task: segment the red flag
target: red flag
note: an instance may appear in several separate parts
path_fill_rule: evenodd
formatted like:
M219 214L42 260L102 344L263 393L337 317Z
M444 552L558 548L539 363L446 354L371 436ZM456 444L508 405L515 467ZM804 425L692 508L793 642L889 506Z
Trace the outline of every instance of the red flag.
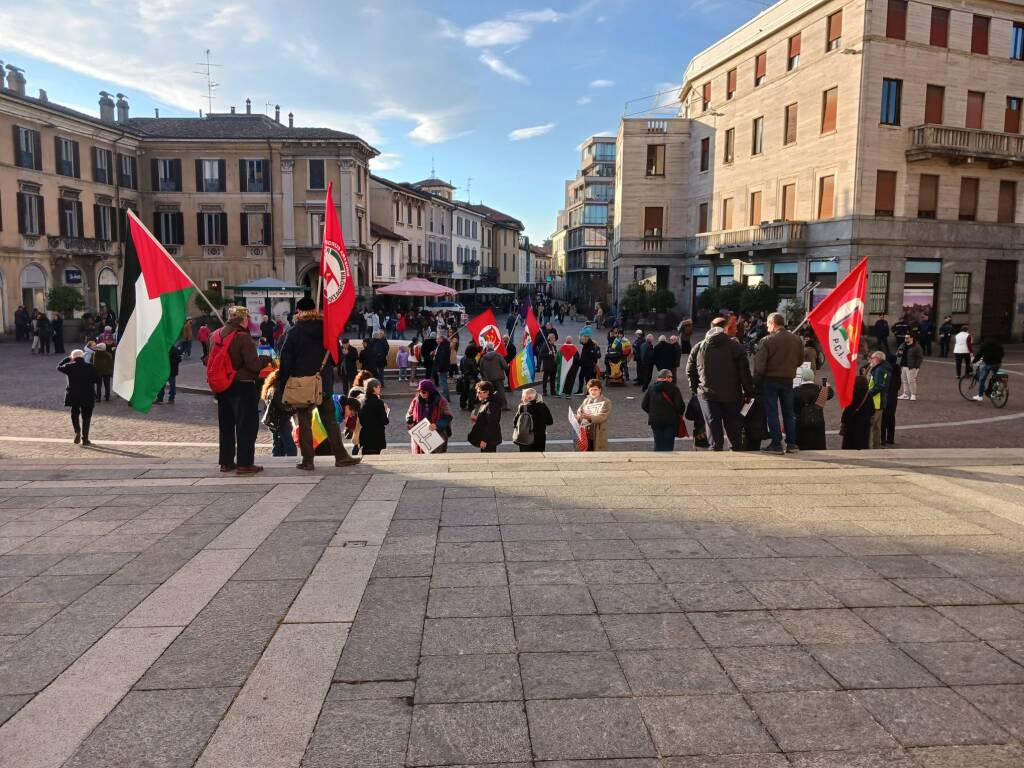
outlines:
M332 201L332 181L328 187L326 199L325 219L320 270L323 286L322 308L323 320L323 342L325 350L329 350L336 365L339 360L339 347L338 340L352 312L355 301L355 287L336 209Z
M845 408L851 403L855 378L858 374L857 361L860 343L866 288L867 262L866 256L822 302L809 313L808 320L824 350L834 376L837 396L841 406Z
M506 353L506 349L492 309L488 309L469 321L466 326L473 338L482 348L488 343L493 345L495 350L503 357Z
M537 339L542 337L542 329L533 311L532 306L529 306L526 312L524 324L523 343L523 347L532 345Z

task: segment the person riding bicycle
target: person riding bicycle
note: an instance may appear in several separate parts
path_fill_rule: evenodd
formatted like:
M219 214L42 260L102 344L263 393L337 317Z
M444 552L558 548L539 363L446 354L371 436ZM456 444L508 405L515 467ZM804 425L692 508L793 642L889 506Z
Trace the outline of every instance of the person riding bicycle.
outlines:
M989 375L997 372L1002 364L1004 353L1003 345L996 339L991 337L983 341L971 363L976 364L980 358L982 364L978 377L978 391L972 400L983 401L986 394Z

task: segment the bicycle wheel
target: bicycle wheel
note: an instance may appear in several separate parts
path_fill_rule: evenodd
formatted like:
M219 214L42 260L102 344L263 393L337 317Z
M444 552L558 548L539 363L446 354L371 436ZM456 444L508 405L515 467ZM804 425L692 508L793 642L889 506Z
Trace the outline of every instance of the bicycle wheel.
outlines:
M991 389L990 398L994 406L998 408L1004 408L1008 401L1008 382L1004 380L999 380L994 383Z
M978 383L976 375L965 375L959 379L958 384L960 393L965 400L972 400L977 393Z

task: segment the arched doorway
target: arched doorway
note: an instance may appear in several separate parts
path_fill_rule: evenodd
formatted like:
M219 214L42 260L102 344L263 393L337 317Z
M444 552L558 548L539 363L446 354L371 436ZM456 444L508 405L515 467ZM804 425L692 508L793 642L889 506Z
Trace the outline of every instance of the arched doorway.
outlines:
M297 281L297 285L304 287L312 297L316 292L318 277L318 264L314 263L306 266L302 271Z
M99 304L105 304L107 308L117 314L119 310L118 303L119 298L118 281L116 274L110 267L104 267L100 272L98 278L98 296Z
M22 304L30 313L34 308L41 312L45 311L45 298L47 283L46 275L39 265L31 263L22 270L20 281Z

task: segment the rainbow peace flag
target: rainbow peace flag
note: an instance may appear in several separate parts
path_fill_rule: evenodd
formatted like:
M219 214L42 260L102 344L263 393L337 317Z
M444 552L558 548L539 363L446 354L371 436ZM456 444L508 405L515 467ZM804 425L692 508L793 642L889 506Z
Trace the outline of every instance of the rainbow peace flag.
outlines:
M513 390L532 385L535 380L536 368L535 359L532 346L526 346L523 350L518 353L512 362L509 369L509 376L510 386Z
M321 443L327 439L327 433L317 408L313 408L312 413L311 426L313 441L313 446L315 450ZM299 426L297 417L293 416L291 420L292 426L292 437L297 446L299 443Z

